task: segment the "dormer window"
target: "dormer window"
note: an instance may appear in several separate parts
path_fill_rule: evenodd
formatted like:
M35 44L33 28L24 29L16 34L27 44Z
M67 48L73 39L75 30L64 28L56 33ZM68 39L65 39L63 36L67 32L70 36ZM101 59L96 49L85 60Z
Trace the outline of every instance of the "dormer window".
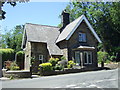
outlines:
M86 42L87 41L86 38L86 34L85 33L81 33L80 31L79 36L79 42Z

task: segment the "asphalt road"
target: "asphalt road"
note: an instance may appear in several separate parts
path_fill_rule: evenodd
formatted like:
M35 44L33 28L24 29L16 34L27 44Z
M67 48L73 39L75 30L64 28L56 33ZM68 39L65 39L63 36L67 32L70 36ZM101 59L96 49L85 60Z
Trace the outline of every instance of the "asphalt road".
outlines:
M6 81L2 81L2 88L118 88L118 69L113 69L115 70L108 70L96 71L86 72L78 73L68 74L52 76L48 76L42 77L31 79L14 80Z

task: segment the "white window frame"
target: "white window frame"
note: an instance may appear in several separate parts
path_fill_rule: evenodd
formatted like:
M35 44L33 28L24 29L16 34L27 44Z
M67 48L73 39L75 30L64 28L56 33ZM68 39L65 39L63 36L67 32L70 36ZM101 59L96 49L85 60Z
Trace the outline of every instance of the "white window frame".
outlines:
M87 63L84 61L84 64L92 64L92 52L89 51L84 51L84 55L86 53L87 54ZM91 60L91 63L89 63L88 56L90 53L91 59L90 60ZM86 60L84 59L84 60Z
M41 60L43 64L43 56L44 55L39 55L39 60Z
M80 59L79 63L76 63L76 65L77 65L81 64L81 60L80 56L81 58L80 53L79 51L75 51L75 57L76 59L76 54L79 54L79 59ZM76 61L75 60L75 62L76 62Z
M87 40L86 33L83 33L79 32L79 42L86 42Z

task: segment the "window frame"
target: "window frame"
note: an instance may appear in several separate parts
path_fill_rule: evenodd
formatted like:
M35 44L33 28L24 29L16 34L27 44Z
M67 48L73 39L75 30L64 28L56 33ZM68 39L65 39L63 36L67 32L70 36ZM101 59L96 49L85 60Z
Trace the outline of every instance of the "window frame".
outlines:
M93 58L92 53L91 51L84 51L84 64L92 64L92 58ZM85 52L87 56L87 62L85 62ZM89 62L89 56L87 55L90 55L90 60L91 62Z
M43 55L41 53L39 56L39 60L42 61L43 64ZM40 57L41 57L41 58L40 59Z
M80 32L79 33L79 42L87 42L87 37L86 33Z

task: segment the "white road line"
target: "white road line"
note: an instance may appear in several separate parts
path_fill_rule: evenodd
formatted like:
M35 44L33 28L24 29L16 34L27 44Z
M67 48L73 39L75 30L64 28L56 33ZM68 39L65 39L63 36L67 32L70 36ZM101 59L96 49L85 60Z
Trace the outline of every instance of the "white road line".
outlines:
M71 87L75 87L77 85L72 84L74 85L68 85L66 86L67 88Z
M100 82L110 81L114 81L118 79L103 79L105 80L101 80L95 81L99 83Z

